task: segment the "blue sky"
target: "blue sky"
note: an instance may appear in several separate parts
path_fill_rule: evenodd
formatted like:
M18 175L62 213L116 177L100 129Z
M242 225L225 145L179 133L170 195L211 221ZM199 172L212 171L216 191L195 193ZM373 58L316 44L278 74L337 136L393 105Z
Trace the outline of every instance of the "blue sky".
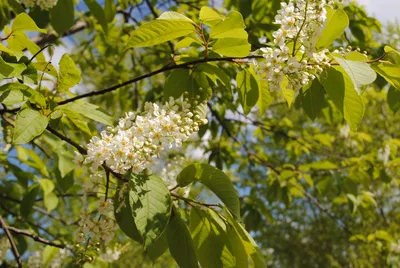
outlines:
M366 7L369 14L376 16L381 22L393 21L397 18L399 21L400 19L400 0L357 0L357 2L358 2Z

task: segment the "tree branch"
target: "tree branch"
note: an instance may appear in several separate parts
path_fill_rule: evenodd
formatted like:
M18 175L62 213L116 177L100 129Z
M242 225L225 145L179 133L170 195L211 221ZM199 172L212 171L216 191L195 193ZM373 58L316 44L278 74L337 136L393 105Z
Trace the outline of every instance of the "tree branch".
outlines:
M8 229L9 230L17 234L22 235L29 237L35 241L44 244L63 249L66 248L68 247L66 246L68 245L64 244L55 243L49 240L43 238L36 235L23 230L18 229L14 227L9 226Z
M7 227L2 217L0 215L0 223L10 243L12 251L19 268L22 268L22 264L19 253L14 240L12 236L9 231L13 227Z

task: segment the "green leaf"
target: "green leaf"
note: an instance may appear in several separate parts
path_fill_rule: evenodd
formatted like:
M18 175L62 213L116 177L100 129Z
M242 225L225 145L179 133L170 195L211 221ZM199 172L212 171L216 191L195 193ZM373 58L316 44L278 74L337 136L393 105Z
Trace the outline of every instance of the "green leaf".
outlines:
M22 144L30 142L34 138L40 135L46 128L48 124L48 118L40 113L39 111L34 110L30 108L26 108L21 110L17 115L16 121L13 138L13 144Z
M394 87L390 87L387 94L387 102L391 110L395 113L400 109L400 91L395 89Z
M261 252L256 243L250 235L241 224L239 224L228 212L229 218L228 216L228 221L235 230L240 237L241 239L247 254L250 258L253 266L255 268L266 268L266 261L265 261Z
M20 208L20 212L22 217L27 218L31 214L33 206L35 203L36 198L39 193L39 189L38 185L32 185L28 190L24 195L24 196L21 202Z
M163 43L195 32L195 27L190 21L160 20L156 20L145 24L136 29L132 34L128 42L128 48L137 47L144 47L151 46Z
M5 62L1 56L0 59L0 81L5 78L11 78L16 77L20 78L23 71L26 70L27 66L23 63L13 63Z
M120 228L127 236L142 244L143 240L136 226L132 213L131 207L129 203L129 193L127 190L124 195L120 195L121 187L118 187L117 193L114 198L114 213L116 221Z
M230 84L231 78L224 72L222 68L219 68L217 64L213 63L204 63L197 66L196 65L197 70L199 70L203 72L209 78L217 85L217 81L220 81L225 87L230 88Z
M75 166L74 159L74 155L69 150L65 149L66 148L62 146L56 151L57 155L58 168L60 172L61 177L64 178L67 174L73 170L74 170Z
M49 245L45 247L42 254L42 262L44 267L49 267L49 265L54 258L56 258L59 251L59 248L51 246L49 246Z
M44 196L44 204L48 212L50 212L54 210L58 205L58 203L59 201L57 196L52 192Z
M180 268L194 268L199 267L195 249L193 241L191 235L185 222L180 218L178 214L175 214L171 219L166 230L169 249L172 255L176 261Z
M81 114L81 115L101 123L108 125L113 125L113 119L111 116L107 115L105 111L97 106L86 102L82 103L70 103L63 105L58 106L54 109L68 112L75 112Z
M288 104L289 109L295 101L295 93L293 89L292 88L288 88L285 86L287 85L281 87L281 88L283 96Z
M334 10L326 6L327 12L327 18L325 26L321 35L317 41L316 46L319 49L326 48L330 46L336 39L342 35L345 30L349 25L349 19L345 11L341 9Z
M97 1L93 0L84 0L85 3L89 9L89 10L94 17L101 26L103 29L106 34L108 31L108 26L106 16L104 11L102 7Z
M22 103L27 101L32 95L35 91L27 86L23 84L17 83L9 83L0 87L0 102L8 106Z
M319 162L315 162L308 164L301 165L299 168L301 171L308 171L311 169L319 170L334 169L338 168L339 167L335 164L329 161L317 161Z
M18 14L12 24L12 30L15 34L16 31L34 31L43 33L47 33L47 30L45 29L40 29L36 24L30 16L25 13L21 13L19 14Z
M178 21L184 21L189 22L193 24L195 24L194 21L187 17L177 12L172 11L168 11L163 13L162 13L157 20L161 20Z
M353 81L351 79L343 69L343 68L339 66L334 67L330 68L321 75L320 80L321 83L339 111L344 115L345 120L349 123L350 127L355 132L361 123L364 113L364 105L362 97L358 93L355 88Z
M54 77L58 78L58 74L57 71L53 65L47 62L34 62L33 64L34 66L38 71L46 73Z
M238 38L247 39L248 35L246 31L244 30L245 26L242 15L238 12L237 11L233 11L227 15L225 19L220 22L212 27L210 33L210 37L214 39L223 38Z
M168 248L168 244L166 234L166 230L162 235L151 244L150 244L146 250L147 255L148 255L153 262L154 262L166 252Z
M248 266L248 256L245 247L244 243L236 229L231 225L227 225L227 235L231 243L232 247L232 252L236 260L236 267L247 268Z
M273 97L270 92L269 88L268 81L259 79L261 80L258 81L259 92L259 96L257 104L259 109L260 116L264 114L269 106L271 105L273 101Z
M60 35L62 35L74 25L74 0L63 0L61 1L57 1L57 4L50 11L50 22L55 31Z
M203 7L202 7L200 11L199 18L203 24L207 25L211 27L212 27L217 24L223 20L223 16L222 16L212 9L212 8L205 6Z
M143 239L144 248L146 249L156 240L162 235L167 226L171 212L172 202L168 188L162 179L156 176L137 176L139 177L132 176L130 183L131 188L129 192L129 199L135 223L140 234Z
M397 89L400 89L400 79L399 75L400 71L400 65L393 64L388 62L382 62L384 63L372 64L371 65L372 69L374 70L380 75L389 83L394 87Z
M201 42L199 40L189 36L184 38L178 42L177 42L175 46L175 50L181 49L182 48L186 48L190 47L193 43L200 45L201 45ZM1 51L1 47L0 49Z
M218 39L216 43L212 46L212 50L217 53L221 54L225 56L234 57L245 57L249 55L251 49L251 45L248 43L247 38L235 38L229 37L227 38L222 38Z
M68 54L64 54L61 59L59 63L59 72L58 85L57 89L62 92L66 91L80 82L81 78L81 73L74 62L70 57Z
M219 224L225 224L219 220L218 222L208 213L195 207L192 207L190 217L190 229L199 261L202 267L215 268L236 267L236 261L230 241L225 231L226 227Z
M187 69L174 69L169 75L165 83L164 88L164 100L168 101L170 97L172 97L176 99L180 97L188 88L189 78L189 70Z
M49 194L54 190L55 186L52 180L46 179L41 179L40 178L39 183L44 193L44 195L48 195Z
M177 177L177 182L180 187L184 187L195 181L199 182L208 187L226 206L235 216L235 217L240 218L240 206L239 201L238 194L232 183L230 179L225 173L218 169L210 165L206 164L192 164L184 168Z
M257 103L259 96L259 90L257 81L253 74L247 70L242 70L237 74L236 78L237 86L239 90L239 98L245 115L249 114L251 110Z
M106 0L104 9L106 20L108 23L112 22L116 14L116 8L115 1L113 0Z
M361 87L372 83L375 81L377 76L375 71L368 64L364 62L349 60L342 59L337 57L334 57L335 59L347 73L353 82L358 93L361 94Z
M314 121L319 114L324 106L325 97L324 96L325 92L323 87L320 82L316 79L314 79L311 84L304 87L302 89L300 93L300 101L301 99L303 109L310 119Z

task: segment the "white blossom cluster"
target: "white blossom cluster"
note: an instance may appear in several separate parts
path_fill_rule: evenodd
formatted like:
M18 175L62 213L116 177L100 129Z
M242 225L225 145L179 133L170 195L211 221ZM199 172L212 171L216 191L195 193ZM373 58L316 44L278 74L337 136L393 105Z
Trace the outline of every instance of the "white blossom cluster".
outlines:
M40 268L44 267L43 256L43 251L34 251L29 257L27 261L27 266L25 267L34 268ZM65 249L61 249L57 252L57 256L51 259L51 260L47 265L46 267L55 268L59 268L64 266L64 261L68 256L69 255L67 250Z
M20 0L21 5L22 4L27 8L31 8L35 6L39 6L41 10L49 10L55 6L57 4L58 0Z
M79 243L85 242L90 238L90 243L96 242L100 242L104 245L106 245L113 239L116 228L115 220L109 215L113 215L113 206L112 202L108 201L99 201L98 208L98 214L95 215L87 209L86 205L83 209L82 207L79 223L79 233L77 241Z
M152 165L154 161L165 148L180 147L193 133L198 131L200 126L208 122L204 119L190 111L191 106L187 100L178 103L172 97L170 101L160 106L154 103L147 102L144 107L145 111L140 114L133 112L127 113L125 117L120 119L118 126L101 132L101 137L93 137L88 145L87 155L83 163L91 165L92 174L104 163L115 172L122 174L131 169L135 173L139 173Z
M326 0L290 0L288 3L281 2L281 8L275 18L275 23L281 25L279 29L273 33L274 41L274 47L261 48L265 61L256 64L258 71L264 78L268 80L271 91L278 91L281 87L281 83L286 76L289 82L287 87L296 90L301 88L306 85L316 77L325 67L329 66L328 50L317 51L315 47L317 39L320 35L324 27L327 13L325 6L328 4Z
M390 145L388 144L386 144L384 148L380 148L378 151L378 155L377 156L378 160L379 160L385 164L387 164L389 161L391 150Z

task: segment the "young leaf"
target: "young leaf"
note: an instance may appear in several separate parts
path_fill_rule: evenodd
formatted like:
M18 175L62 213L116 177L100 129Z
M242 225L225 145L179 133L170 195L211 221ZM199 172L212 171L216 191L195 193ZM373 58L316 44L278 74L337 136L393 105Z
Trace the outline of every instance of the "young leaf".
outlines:
M137 47L144 47L151 46L163 43L195 32L195 27L190 21L162 20L156 20L145 24L136 29L132 34L128 42L128 48Z
M201 8L200 12L199 17L202 23L211 27L212 27L217 24L223 20L223 16L222 16L212 9L212 8L205 6Z
M14 33L18 31L34 31L44 33L48 32L47 31L46 29L40 29L36 24L30 16L25 13L21 13L19 14L18 14L12 24L12 30Z
M74 62L70 57L68 54L64 54L61 59L59 63L59 74L58 85L57 89L60 91L66 91L80 82L81 78L81 73Z
M113 125L113 119L111 116L107 115L105 111L97 106L86 102L84 103L70 103L63 105L58 106L54 109L68 112L73 112L78 113L86 117L101 123L108 125Z
M397 89L400 89L400 79L399 75L400 71L400 65L393 64L388 62L382 62L384 63L371 64L372 69L374 70L380 75L389 83L394 87Z
M178 214L175 214L171 219L168 225L166 230L169 249L172 255L176 261L180 268L194 268L199 267L195 249L191 235L189 231L185 222L180 218Z
M233 38L229 37L227 38L222 38L218 39L216 43L212 46L212 50L217 53L221 54L225 56L234 57L245 57L249 55L251 49L251 45L248 43L247 38Z
M189 70L187 69L177 69L172 71L168 77L166 82L164 86L164 101L168 101L170 97L172 97L176 99L180 97L188 88L189 78Z
M59 201L57 196L52 192L44 196L44 204L48 212L50 212L54 210L58 205L58 203Z
M197 181L208 187L227 207L237 218L240 218L240 206L237 192L233 185L232 181L230 179L225 173L218 169L214 167L207 164L191 164L183 169L177 177L177 182L179 186L184 187L195 181Z
M268 81L262 80L260 79L259 81L258 79L259 96L257 104L259 109L259 112L260 116L264 114L269 106L271 105L273 101L273 97L270 92L269 90Z
M34 110L30 108L23 108L17 115L14 132L13 139L13 144L22 144L30 142L34 138L40 135L46 128L48 124L48 118L40 113L39 111Z
M363 62L341 59L343 58L334 57L335 59L346 72L349 76L353 82L358 93L361 94L361 88L363 85L367 85L373 83L376 79L377 76L376 73L367 63Z
M156 176L141 176L137 177L133 176L130 181L131 188L129 192L129 199L135 223L140 234L143 239L144 248L146 249L156 240L161 236L167 226L171 212L172 202L168 189L163 180Z
M62 35L74 25L74 0L64 0L60 1L57 1L57 4L50 11L50 22L55 31L59 34Z
M311 84L304 87L302 89L300 93L300 101L301 99L303 109L310 119L314 121L316 118L320 113L321 112L324 105L325 98L324 96L325 92L323 87L320 82L316 79L314 79Z
M25 194L21 202L20 208L20 212L22 217L27 218L30 214L32 211L33 206L35 203L36 198L39 193L39 188L37 184L32 186L31 186Z
M23 63L13 63L5 62L1 56L0 58L0 81L5 78L21 77L22 72L25 70L26 70L27 66Z
M195 207L192 207L190 217L190 229L199 261L202 267L212 268L231 267L236 267L236 261L229 238L224 230L227 227L219 225L225 223L217 221L208 213Z
M257 103L259 96L259 90L257 81L253 74L247 70L242 70L237 74L236 79L237 85L239 89L239 98L245 115L249 114L251 110Z
M336 39L342 35L345 30L349 25L349 19L345 11L341 9L334 10L328 7L327 8L327 20L325 26L321 35L317 41L316 46L319 49L328 48Z
M54 190L55 186L53 182L54 181L52 181L48 179L41 179L40 178L39 183L43 191L44 195L48 195L49 194Z
M223 38L238 38L247 39L248 35L246 31L245 30L245 26L242 15L238 12L237 11L233 11L227 15L225 19L220 22L212 27L210 33L210 37L214 39Z
M336 66L331 68L330 68L321 75L320 81L323 86L335 105L344 116L345 120L349 123L350 127L355 132L361 123L364 113L364 105L362 97L358 93L355 88L354 83L341 66Z
M184 21L189 22L193 24L195 24L194 21L187 17L177 12L172 11L168 11L163 13L162 13L157 20L161 20L178 21Z

